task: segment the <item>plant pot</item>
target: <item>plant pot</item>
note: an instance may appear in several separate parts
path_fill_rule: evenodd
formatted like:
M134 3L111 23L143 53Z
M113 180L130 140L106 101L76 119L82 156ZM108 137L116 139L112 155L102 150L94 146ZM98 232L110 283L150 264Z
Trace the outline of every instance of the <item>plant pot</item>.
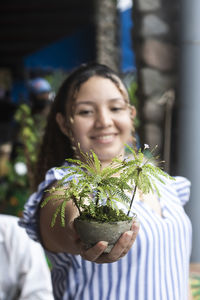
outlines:
M97 242L102 241L107 241L108 245L104 252L105 253L109 253L117 241L124 232L130 230L133 220L129 220L116 222L103 222L105 223L95 221L87 220L81 220L77 217L74 222L75 222L75 227L77 231L80 236L81 241L85 244L86 248L88 249L96 244Z

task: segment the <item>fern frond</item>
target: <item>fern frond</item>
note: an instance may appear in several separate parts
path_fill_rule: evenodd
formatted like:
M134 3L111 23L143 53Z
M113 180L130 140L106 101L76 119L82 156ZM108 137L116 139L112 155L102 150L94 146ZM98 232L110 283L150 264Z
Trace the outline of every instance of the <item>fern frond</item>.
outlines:
M57 217L60 212L61 208L61 203L56 209L53 215L51 222L51 227L54 227Z
M45 198L44 199L41 203L40 206L42 209L46 204L47 206L47 203L54 197L51 195Z
M138 189L140 190L145 194L149 193L151 190L153 193L152 181L150 180L152 180L150 176L146 176L143 172L141 172L139 177L138 184Z
M159 190L157 186L153 180L152 183L152 184L159 198L160 197L161 197L160 191Z
M85 171L85 170L90 173L93 174L95 173L95 169L94 164L89 157L88 155L86 163L77 159L66 159L66 161L74 164L73 166L69 166L69 168L70 168L76 172L78 173L76 174L83 174L83 170L80 169L84 169L84 173Z
M165 181L162 179L161 174L164 177L162 173L158 171L160 171L157 167L149 165L146 165L143 169L143 173L147 175L145 176L150 176L157 179L159 181L163 184L165 184Z
M66 198L62 203L61 206L60 212L61 218L61 226L64 227L65 227L65 210L67 202Z
M115 196L116 198L115 199L116 201L121 203L125 205L127 208L128 206L128 205L130 202L130 197L127 196L124 192L125 191L119 190L117 192L116 190Z
M134 159L137 159L137 154L134 149L127 144L125 144L125 145L134 157Z
M94 162L94 165L97 173L99 174L101 171L101 164L97 156L94 152L95 151L91 151L92 153L93 158Z
M101 176L104 178L108 178L114 175L119 173L122 169L124 167L120 166L116 167L112 166L113 167L108 166L106 167L102 170Z
M61 195L59 195L53 194L55 195L50 195L45 198L44 199L41 203L40 207L43 208L46 204L47 206L47 203L51 200L53 200L55 202L61 199Z

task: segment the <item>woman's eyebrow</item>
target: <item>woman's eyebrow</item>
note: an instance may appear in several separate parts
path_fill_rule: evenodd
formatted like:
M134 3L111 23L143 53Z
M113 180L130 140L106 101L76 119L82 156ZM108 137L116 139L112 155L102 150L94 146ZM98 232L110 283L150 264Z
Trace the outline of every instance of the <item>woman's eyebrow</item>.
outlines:
M88 105L92 105L94 104L95 106L96 102L97 101L89 100L83 100L83 101L81 100L80 102L76 102L76 105L80 105L84 104ZM120 98L115 98L107 99L108 102L115 102L122 101L126 100L122 97Z
M124 101L124 98L122 97L118 97L116 98L112 98L107 101L115 102L120 101Z
M93 102L88 100L89 101L83 101L77 102L76 101L75 106L84 105L93 105ZM95 104L95 103L94 102L94 104Z

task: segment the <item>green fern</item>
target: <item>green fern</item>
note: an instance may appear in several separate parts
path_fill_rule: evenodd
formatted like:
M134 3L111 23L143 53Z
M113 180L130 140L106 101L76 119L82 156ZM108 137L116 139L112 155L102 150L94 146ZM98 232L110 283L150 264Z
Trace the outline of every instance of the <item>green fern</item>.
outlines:
M144 152L143 154L140 148L137 154L135 150L128 145L126 145L133 156L135 160L124 160L124 172L123 176L128 179L127 180L127 181L131 181L135 186L133 194L128 212L128 216L129 215L132 205L136 192L137 189L141 190L144 194L148 194L147 193L156 191L159 197L160 197L160 193L158 189L156 184L156 180L160 181L163 185L166 182L161 178L164 177L168 179L174 180L174 178L170 176L154 164L151 162L159 157L153 157L153 152L155 149L152 150L151 154L152 154L151 158L146 158L144 154Z
M137 189L141 190L144 194L156 191L160 195L159 191L156 185L157 180L164 184L163 176L170 179L173 179L158 167L152 164L152 159L147 159L140 149L137 154L130 146L126 145L133 157L133 159L123 159L115 158L108 166L103 169L101 167L101 163L96 154L92 151L89 153L84 153L79 149L81 159L66 159L66 161L73 165L67 166L63 166L59 168L67 169L67 173L62 179L57 182L57 185L46 191L50 194L44 199L41 205L42 208L51 200L57 207L53 215L51 226L54 226L57 218L60 213L61 225L65 227L65 208L69 200L72 200L74 204L77 208L81 217L85 217L90 215L91 219L99 218L102 220L108 219L108 210L112 215L112 219L115 218L125 219L130 219L129 215L136 192ZM127 216L117 208L117 202L122 203L128 210ZM132 199L127 196L127 192L132 192ZM101 217L98 216L101 211Z

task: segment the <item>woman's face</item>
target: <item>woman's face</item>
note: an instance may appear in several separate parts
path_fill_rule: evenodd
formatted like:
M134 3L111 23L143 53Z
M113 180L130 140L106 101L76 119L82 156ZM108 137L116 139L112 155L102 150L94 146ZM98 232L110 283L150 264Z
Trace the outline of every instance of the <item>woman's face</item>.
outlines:
M95 76L92 77L81 86L77 95L75 103L73 122L71 127L72 133L76 143L80 143L80 147L83 152L88 152L92 149L97 155L102 163L103 164L110 163L113 158L120 155L124 155L124 144L129 141L132 125L132 119L135 115L135 108L130 109L125 101L123 96L115 84L109 79Z
M127 93L122 83L119 87L123 90L123 94L120 91L116 85L109 79L97 76L93 76L84 83L81 86L76 96L73 112L73 121L71 123L70 133L67 128L66 121L67 116L63 117L62 113L57 113L56 118L58 124L62 132L70 138L72 135L76 146L79 142L82 152L88 152L92 150L97 154L103 166L110 163L113 158L119 156L124 156L124 146L130 139L133 120L135 116L135 108L128 105L124 97Z

